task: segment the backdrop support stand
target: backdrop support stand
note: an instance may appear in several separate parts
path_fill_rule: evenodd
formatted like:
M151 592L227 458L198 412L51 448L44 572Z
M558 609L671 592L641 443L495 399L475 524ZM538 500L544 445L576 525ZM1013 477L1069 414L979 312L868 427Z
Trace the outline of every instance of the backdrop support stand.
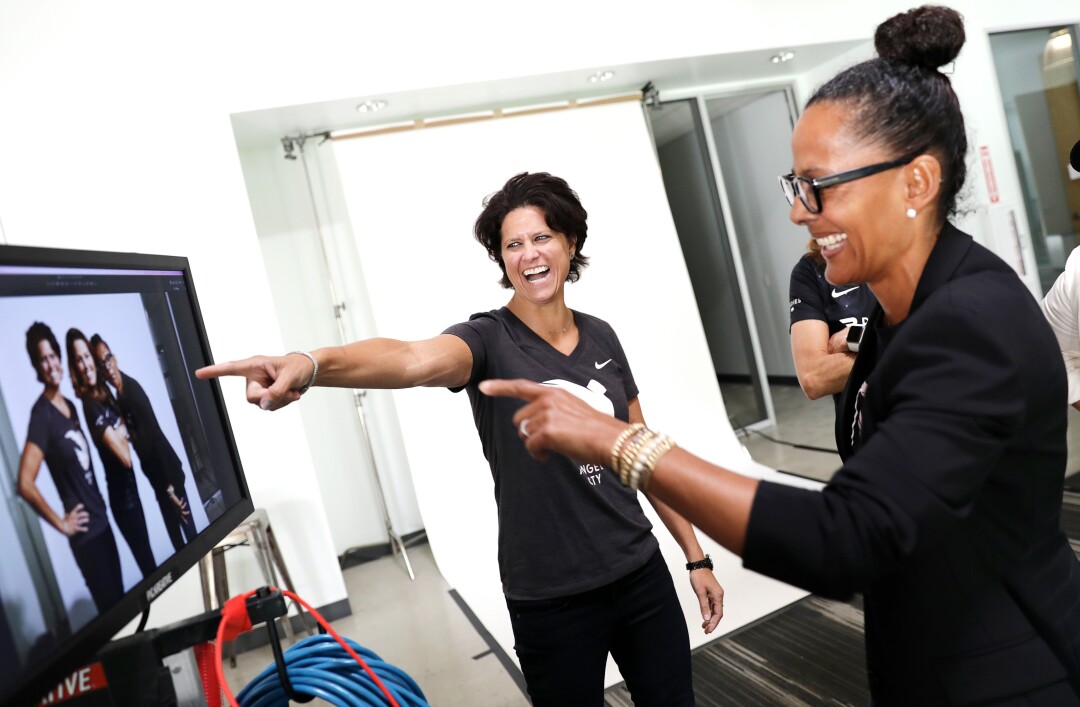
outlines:
M330 138L329 132L312 135L301 135L295 138L289 137L282 138L286 159L295 159L294 147L298 150L310 199L326 275L326 282L334 309L334 316L338 331L339 343L344 346L348 341L344 320L345 303L338 298L331 268L327 246L321 225L303 145L308 137L322 137L320 144ZM363 400L368 391L353 389L354 406L373 475L373 479L377 490L377 496L392 554L400 554L405 568L411 580L415 580L415 574L408 556L406 544L394 529L389 514L379 468L374 454L372 442L367 423Z

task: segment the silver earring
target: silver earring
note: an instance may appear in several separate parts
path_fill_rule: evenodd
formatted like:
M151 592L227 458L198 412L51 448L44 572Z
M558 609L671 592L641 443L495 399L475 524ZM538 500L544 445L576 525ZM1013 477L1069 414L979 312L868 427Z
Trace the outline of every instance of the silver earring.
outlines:
M914 219L917 215L917 213L915 209L911 207L909 207L906 211L906 216L910 219Z

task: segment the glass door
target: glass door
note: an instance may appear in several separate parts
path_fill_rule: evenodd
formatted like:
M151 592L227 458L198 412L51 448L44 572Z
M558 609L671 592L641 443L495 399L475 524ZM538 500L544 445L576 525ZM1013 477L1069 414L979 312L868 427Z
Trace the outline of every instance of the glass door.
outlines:
M1069 168L1069 153L1080 138L1080 72L1078 58L1077 25L990 34L990 42L1031 232L1032 245L1038 268L1040 282L1044 294L1062 271L1069 253L1080 244L1080 174Z
M732 223L712 134L706 127L700 99L647 103L646 112L653 135L667 195L694 291L717 378L732 427L737 430L759 424L772 424L774 417L761 349L737 241L732 235Z

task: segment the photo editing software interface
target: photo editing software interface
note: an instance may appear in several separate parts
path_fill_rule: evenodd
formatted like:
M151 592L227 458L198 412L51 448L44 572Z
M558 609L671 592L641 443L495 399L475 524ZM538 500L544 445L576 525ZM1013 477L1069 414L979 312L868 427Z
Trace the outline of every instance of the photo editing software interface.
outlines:
M252 505L217 382L196 379L193 371L212 362L187 259L182 257L0 246L0 478L4 502L0 507L0 704L34 704L73 669L93 662L96 652L251 513Z

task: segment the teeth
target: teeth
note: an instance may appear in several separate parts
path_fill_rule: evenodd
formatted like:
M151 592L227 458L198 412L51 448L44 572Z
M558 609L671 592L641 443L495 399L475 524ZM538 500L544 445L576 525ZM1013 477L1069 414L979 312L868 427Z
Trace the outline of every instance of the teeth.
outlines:
M836 234L832 234L827 236L815 238L815 240L819 246L823 247L834 246L847 239L846 233L840 233Z
M529 276L549 271L549 267L545 265L546 266L539 266L532 268L527 269L523 272L525 276Z

